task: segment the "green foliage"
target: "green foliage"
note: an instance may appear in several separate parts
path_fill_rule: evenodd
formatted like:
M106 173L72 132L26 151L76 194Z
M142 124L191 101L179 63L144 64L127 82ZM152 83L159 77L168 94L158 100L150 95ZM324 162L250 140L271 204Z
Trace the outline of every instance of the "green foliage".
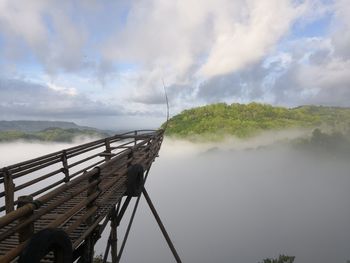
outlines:
M25 135L25 133L20 131L10 130L11 131L6 131L0 132L0 141L7 141L20 139L24 137Z
M226 135L232 135L241 138L247 138L258 134L263 131L272 130L280 130L290 128L310 128L323 126L336 128L342 130L350 128L350 109L346 108L327 107L319 106L304 106L290 109L282 107L276 107L266 104L253 103L247 104L231 104L219 103L186 110L170 119L166 131L167 135L195 140L220 140Z
M262 263L293 263L295 259L296 258L292 256L280 255L278 258L274 259L269 259L271 258L264 259Z
M0 131L11 131L13 130L26 132L27 133L36 132L52 127L56 127L64 129L76 128L79 129L91 129L91 128L84 126L80 126L72 122L58 121L45 121L23 120L16 120L10 121L0 120Z
M36 132L28 133L20 131L0 131L0 142L19 140L35 140L51 142L72 142L75 138L80 137L98 137L100 138L109 136L108 134L94 130L90 130L86 129L82 130L73 128L71 129L53 128L49 128L44 130Z
M317 152L321 154L330 154L334 156L350 156L350 131L344 132L344 133L334 130L331 132L327 133L318 128L313 130L312 135L308 138L300 138L293 141L292 142L293 145L300 149L304 149L314 151L312 152Z

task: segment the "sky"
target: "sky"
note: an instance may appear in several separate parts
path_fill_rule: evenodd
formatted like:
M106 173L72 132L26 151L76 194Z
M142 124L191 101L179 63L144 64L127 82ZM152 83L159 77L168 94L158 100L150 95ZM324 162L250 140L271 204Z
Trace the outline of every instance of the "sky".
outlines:
M100 0L72 1L38 0L34 1L0 0L0 119L11 120L61 120L74 121L79 124L112 129L139 128L155 128L165 121L166 111L163 84L164 80L169 99L171 116L184 109L216 102L237 103L248 103L252 101L290 107L309 104L350 107L350 6L348 0L185 0L167 1L163 0L107 1Z

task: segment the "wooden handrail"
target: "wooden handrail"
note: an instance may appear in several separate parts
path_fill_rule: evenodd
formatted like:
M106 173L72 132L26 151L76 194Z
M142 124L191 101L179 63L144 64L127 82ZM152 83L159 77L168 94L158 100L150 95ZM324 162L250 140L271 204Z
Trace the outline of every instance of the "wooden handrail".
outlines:
M16 203L13 199L16 193L49 178L54 178L56 181L42 189L32 193L34 197L61 184L82 173L87 169L91 169L95 166L105 162L111 158L115 158L119 155L121 155L128 149L137 146L139 141L142 141L142 145L153 138L158 135L162 131L148 130L140 130L127 132L69 148L8 166L0 169L0 184L4 184L4 190L0 192L0 211L4 211L6 207L7 213L13 210ZM106 141L109 141L108 150L109 155L106 159ZM17 178L22 178L20 184L16 185ZM84 168L70 170L74 167L84 166ZM84 165L88 162L94 161L92 165ZM4 203L4 196L8 201ZM38 174L43 170L43 174ZM28 180L23 182L26 178Z

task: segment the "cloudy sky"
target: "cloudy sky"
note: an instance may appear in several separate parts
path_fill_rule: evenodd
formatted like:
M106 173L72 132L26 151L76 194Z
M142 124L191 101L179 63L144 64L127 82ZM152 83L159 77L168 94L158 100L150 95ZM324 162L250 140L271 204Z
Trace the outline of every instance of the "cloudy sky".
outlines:
M90 0L72 1L36 0L30 1L0 0L0 119L35 119L76 121L80 124L99 126L103 128L156 127L164 120L166 108L164 104L163 78L167 88L172 115L186 108L216 102L237 102L244 103L255 101L291 107L304 104L315 104L341 106L350 106L350 6L348 0L188 0L168 1L164 0L106 1Z

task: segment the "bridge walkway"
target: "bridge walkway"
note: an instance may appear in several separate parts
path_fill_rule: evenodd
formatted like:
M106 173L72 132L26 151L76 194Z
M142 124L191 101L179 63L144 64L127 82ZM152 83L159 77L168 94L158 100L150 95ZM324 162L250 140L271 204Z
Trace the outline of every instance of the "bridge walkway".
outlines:
M128 187L128 168L135 164L142 165L144 172L148 171L152 163L158 155L163 137L163 130L157 131L137 131L118 135L68 149L4 168L0 170L0 181L3 185L3 190L0 195L3 201L0 210L6 212L0 219L0 262L7 262L16 261L32 236L45 228L57 228L62 230L68 235L72 245L73 253L76 258L82 257L85 244L87 239L94 235L95 243L106 225L112 212L125 196L125 203L131 200L126 194ZM46 256L45 262L53 262L53 252ZM42 183L49 178L55 179L48 185ZM32 193L20 196L21 192L28 192ZM30 178L23 181L24 176Z

